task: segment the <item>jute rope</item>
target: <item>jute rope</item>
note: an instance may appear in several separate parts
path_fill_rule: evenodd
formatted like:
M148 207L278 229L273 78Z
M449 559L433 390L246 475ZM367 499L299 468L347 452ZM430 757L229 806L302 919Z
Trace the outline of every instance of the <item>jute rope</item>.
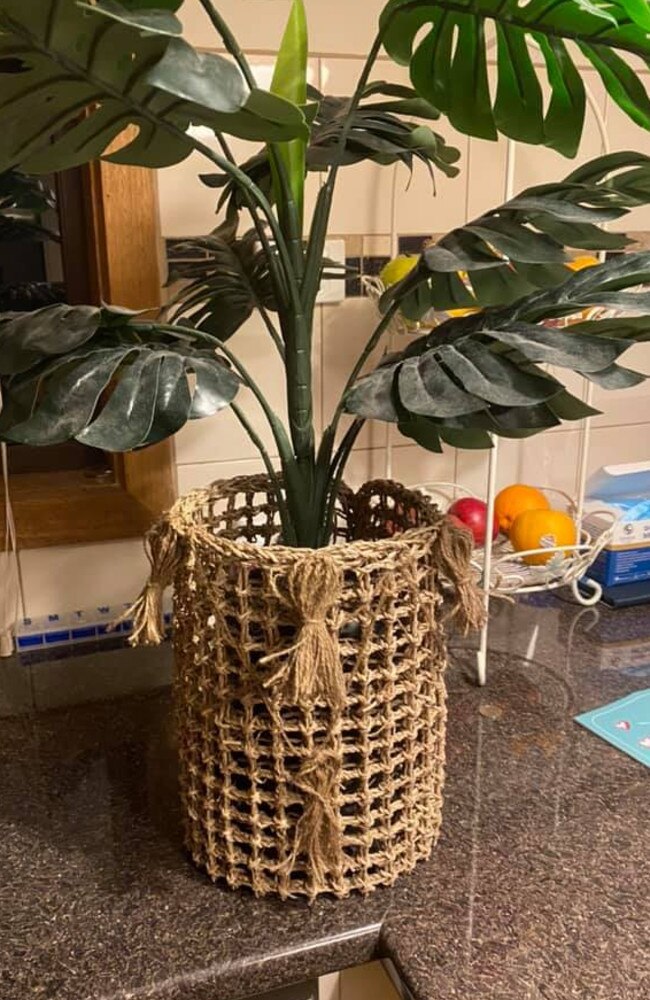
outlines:
M280 661L278 668L262 682L265 688L274 687L286 703L300 707L309 707L319 700L323 700L333 708L341 709L345 702L345 685L341 664L338 636L334 636L326 622L326 616L341 595L341 573L328 555L315 552L304 557L290 569L287 581L287 600L290 610L295 616L299 629L296 641L289 647L267 655L260 660L261 667Z
M393 483L371 482L355 495L345 490L336 532L348 542L312 552L277 545L279 526L276 498L266 477L242 477L187 496L150 530L146 542L152 573L133 609L133 643L158 643L163 636L162 590L173 581L175 592L175 693L187 845L196 863L233 887L248 886L257 894L306 895L310 900L323 891L343 896L354 888L366 892L393 879L430 853L440 825L444 760L445 691L443 677L446 655L440 608L465 630L481 623L484 609L470 572L471 544L466 533L454 528L425 498ZM443 603L441 582L449 592Z

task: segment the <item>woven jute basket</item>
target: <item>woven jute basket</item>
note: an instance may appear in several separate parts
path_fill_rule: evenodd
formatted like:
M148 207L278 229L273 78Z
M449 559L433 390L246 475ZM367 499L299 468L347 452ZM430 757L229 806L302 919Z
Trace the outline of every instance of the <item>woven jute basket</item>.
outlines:
M454 613L463 629L481 621L481 602L470 576L471 545L467 533L458 530L421 495L390 482L372 481L355 494L343 487L337 501L335 543L317 551L280 546L277 497L270 479L259 475L218 482L179 501L147 536L152 574L134 609L134 642L158 642L162 637L161 592L174 583L175 702L186 844L195 863L214 879L264 895L315 897L327 892L339 897L389 884L431 853L440 829L444 773L446 649L443 616ZM442 581L448 593L443 606Z

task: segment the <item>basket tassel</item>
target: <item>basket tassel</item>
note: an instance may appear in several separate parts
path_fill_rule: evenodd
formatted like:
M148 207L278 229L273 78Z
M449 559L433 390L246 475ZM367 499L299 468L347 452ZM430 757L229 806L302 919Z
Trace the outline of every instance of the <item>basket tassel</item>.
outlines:
M434 557L437 567L454 588L456 598L450 611L449 617L457 617L460 630L465 634L472 630L481 628L485 621L485 611L483 594L473 578L471 569L472 541L468 533L456 527L445 517L440 524L434 543Z
M262 666L282 658L281 666L263 682L265 687L279 687L282 698L289 704L311 709L317 700L323 700L334 709L342 709L346 694L338 639L327 625L326 617L333 604L340 598L341 586L340 573L330 558L310 553L309 557L297 563L290 571L287 582L288 596L292 611L300 624L296 642L290 647L264 657L260 662Z
M178 534L171 525L168 518L163 517L152 526L145 536L144 545L151 567L149 578L135 602L118 621L133 619L133 630L128 642L133 646L146 645L159 645L165 636L162 600L164 591L172 582L181 557Z
M294 850L286 866L289 872L293 871L301 855L308 859L315 883L324 885L327 876L340 870L343 855L340 820L336 805L340 766L329 749L323 748L304 764L294 782L307 798L304 810L297 824Z

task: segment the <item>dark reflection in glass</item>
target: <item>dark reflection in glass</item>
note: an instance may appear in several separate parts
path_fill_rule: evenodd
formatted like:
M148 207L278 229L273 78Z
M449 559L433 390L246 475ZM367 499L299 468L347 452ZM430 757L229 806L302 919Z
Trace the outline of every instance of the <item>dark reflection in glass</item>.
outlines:
M79 301L79 274L87 269L78 246L66 245L66 230L74 232L83 228L82 205L69 197L71 185L79 187L75 170L61 176L33 176L11 169L0 173L0 314L8 312L29 312L59 303ZM113 478L112 466L103 453L73 441L45 448L37 449L18 444L9 444L10 470L12 474L33 472L50 473L76 472L92 478ZM63 218L61 207L65 203L67 216L72 214L75 218Z

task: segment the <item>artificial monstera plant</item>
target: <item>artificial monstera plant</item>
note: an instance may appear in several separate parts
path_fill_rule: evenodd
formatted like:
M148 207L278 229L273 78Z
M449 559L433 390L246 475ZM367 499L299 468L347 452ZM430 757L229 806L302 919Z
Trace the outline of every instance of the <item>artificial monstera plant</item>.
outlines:
M585 119L585 90L578 63L585 60L596 70L612 100L639 126L650 129L650 99L633 66L650 60L650 7L640 0L388 0L357 87L352 97L326 96L307 86L308 34L303 0L293 0L270 89L258 88L251 66L214 2L198 0L223 56L195 49L182 39L182 0L0 0L0 169L42 175L100 158L159 169L199 151L207 164L201 181L214 189L223 220L200 244L205 259L185 266L184 287L161 321L141 317L116 306L51 306L28 315L0 315L1 437L10 441L47 445L71 438L106 450L129 450L160 441L191 420L231 407L257 447L277 488L285 544L319 548L330 541L335 493L357 434L366 418L394 421L402 432L426 448L489 446L493 435L525 436L592 412L543 366L578 372L604 388L634 385L642 377L617 364L621 354L650 330L650 253L627 253L575 275L567 268L570 249L621 250L629 240L602 227L650 198L650 158L634 153L611 154L570 173L562 181L529 189L450 233L424 251L414 271L384 295L376 329L351 372L340 402L318 442L313 423L312 326L320 280L337 268L323 257L330 210L341 168L365 160L456 175L459 155L434 129L442 115L460 132L490 140L500 136L548 146L570 157L577 151ZM257 310L285 365L287 414L277 414L237 356L237 329ZM432 310L472 310L408 340L405 349L362 376L366 362L398 313L416 320ZM242 391L252 392L272 432L280 463L277 469L236 398ZM550 328L547 321L602 306L618 311L617 319L587 320L568 329ZM395 85L374 77L381 52L407 67L411 84ZM311 219L304 218L304 185L309 170L324 176ZM260 143L259 153L237 165L229 144L231 135ZM342 434L341 419L346 411L355 417ZM487 74L490 50L496 63L494 79ZM203 142L206 128L216 141Z

